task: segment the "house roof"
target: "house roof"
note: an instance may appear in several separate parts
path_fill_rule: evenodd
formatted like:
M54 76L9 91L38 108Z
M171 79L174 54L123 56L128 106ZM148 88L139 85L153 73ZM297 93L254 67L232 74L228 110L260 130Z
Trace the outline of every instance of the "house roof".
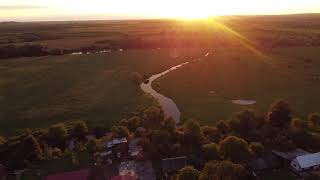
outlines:
M178 170L186 166L186 158L184 155L183 157L179 157L171 158L162 159L162 168L164 172L173 172Z
M47 176L46 180L87 180L87 179L89 175L89 171L88 169L84 169L84 170L75 171L71 172L60 173L52 175Z
M301 168L307 168L312 167L318 165L320 165L320 152L317 153L309 154L296 157L295 161L299 164Z
M124 137L122 138L116 138L107 143L107 147L110 148L114 146L115 145L122 144L123 143L127 143L127 139Z
M105 151L107 152L103 152L99 155L103 157L104 156L111 155L112 153L112 151Z

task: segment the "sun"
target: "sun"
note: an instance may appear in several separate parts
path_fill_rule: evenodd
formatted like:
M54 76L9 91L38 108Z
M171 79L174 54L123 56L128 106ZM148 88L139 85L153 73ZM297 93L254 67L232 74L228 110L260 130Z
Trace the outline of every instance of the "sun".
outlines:
M177 17L174 18L185 20L192 20L190 21L197 20L201 20L208 19L210 17L217 16L209 13L199 11L199 12L190 13L182 14L184 13L180 14L177 14Z

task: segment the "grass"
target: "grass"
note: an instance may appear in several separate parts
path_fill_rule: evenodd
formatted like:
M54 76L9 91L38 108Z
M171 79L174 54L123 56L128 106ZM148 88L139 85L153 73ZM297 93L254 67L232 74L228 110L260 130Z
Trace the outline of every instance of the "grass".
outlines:
M176 71L171 72L157 81L160 85L157 89L165 95L174 99L181 111L183 119L195 118L204 124L212 124L221 119L228 119L234 113L246 108L250 108L254 109L261 114L267 111L270 104L276 100L283 99L287 100L291 104L295 116L305 118L309 113L320 111L318 104L320 101L320 97L316 94L320 89L319 80L312 80L312 74L320 74L319 52L320 48L316 47L311 48L301 47L279 49L275 52L267 54L267 58L262 56L257 55L245 48L237 47L227 49L219 48L211 50L213 55L201 58L200 62L191 63ZM257 104L249 106L242 106L231 103L232 99L249 99L256 100ZM307 58L312 59L312 63L307 65L304 60ZM209 92L214 90L214 94Z
M49 48L79 48L93 46L91 45L99 46L108 45L103 43L96 43L108 40L123 41L130 39L140 38L148 42L152 41L156 42L160 40L163 42L170 41L172 45L176 41L185 43L189 38L193 44L197 42L194 38L199 40L204 39L203 43L222 40L222 42L218 42L217 45L224 43L228 35L220 30L216 25L205 22L190 21L162 20L132 20L128 21L85 21L63 22L40 22L0 23L0 45L17 44L32 43L41 44ZM245 16L239 17L235 16L231 16L216 18L215 21L221 22L236 32L248 38L257 44L265 45L271 42L280 42L284 41L297 44L306 44L306 42L318 42L319 38L320 14L312 14L310 15L267 16Z
M199 62L190 64L178 70L168 74L159 80L160 86L158 90L167 96L173 98L182 112L182 119L195 118L206 124L212 124L218 120L229 118L231 114L245 108L231 103L231 99L251 99L256 100L257 104L249 107L261 112L265 112L273 101L280 99L285 99L289 101L294 111L294 115L305 119L308 113L320 110L318 105L320 98L317 94L320 88L318 81L312 79L320 74L319 70L320 62L319 47L288 47L292 43L296 46L319 42L320 14L307 15L236 17L225 17L209 22L185 22L169 20L96 21L67 22L15 23L0 23L0 45L32 43L43 44L49 48L76 48L108 45L108 39L117 42L126 42L130 39L142 39L144 43L154 43L154 49L129 50L124 52L114 52L110 54L96 54L77 56L70 56L27 58L0 60L0 134L6 136L13 135L18 130L26 128L37 128L46 127L54 123L82 119L87 121L92 126L99 124L110 125L142 106L147 106L153 103L151 98L142 93L139 88L131 83L128 77L134 71L144 74L159 72L166 69L172 65L198 57L200 52L204 53L208 51L200 47L211 49L212 54ZM241 46L249 43L258 47L265 47L269 51L261 50L267 57L263 57ZM185 45L191 45L199 48L189 49L166 49L156 50L158 45L165 47ZM312 63L306 63L305 59L311 59ZM221 21L226 27L218 25ZM281 45L289 48L280 48ZM279 48L269 48L274 46Z
M171 50L162 49L153 51L147 50L130 50L122 52L114 52L107 54L96 54L76 56L67 55L63 56L13 59L0 61L0 131L2 135L12 135L18 130L26 128L38 128L47 127L53 123L70 121L82 119L88 122L90 126L98 125L111 125L113 122L118 121L140 107L149 105L153 103L152 98L142 92L139 86L134 85L129 77L132 72L138 72L142 74L148 74L162 71L175 64L179 63L183 58L171 58Z

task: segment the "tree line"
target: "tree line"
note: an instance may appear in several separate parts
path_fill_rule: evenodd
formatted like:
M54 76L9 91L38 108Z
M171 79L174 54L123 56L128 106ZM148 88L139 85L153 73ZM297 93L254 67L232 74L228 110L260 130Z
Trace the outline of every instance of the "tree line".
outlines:
M210 180L219 180L228 179L233 180L240 179L251 179L248 164L253 158L261 157L266 150L274 149L282 151L287 151L297 148L303 148L311 152L316 152L320 150L320 136L318 132L320 125L320 115L317 113L311 113L307 120L298 119L292 117L292 111L289 104L285 101L281 100L274 103L264 115L258 115L252 110L245 110L235 114L228 120L220 120L212 126L201 126L197 120L191 119L186 121L181 124L177 124L172 118L164 118L164 114L160 107L154 106L149 107L131 117L122 120L117 123L109 130L103 126L99 126L89 130L86 123L82 121L75 122L71 124L65 124L61 123L53 125L49 128L34 131L26 130L19 136L7 138L0 137L0 163L6 164L8 168L12 170L26 167L35 162L49 160L71 154L68 150L66 141L76 137L79 140L74 151L81 151L86 150L93 157L95 153L103 151L105 143L102 138L106 132L111 132L113 138L120 137L126 137L129 141L133 138L138 138L145 154L145 158L155 161L170 157L186 156L188 165L172 176L178 180L193 179ZM89 134L93 134L97 138L89 141L84 137ZM141 132L141 128L145 129L145 132ZM70 160L75 161L72 155Z

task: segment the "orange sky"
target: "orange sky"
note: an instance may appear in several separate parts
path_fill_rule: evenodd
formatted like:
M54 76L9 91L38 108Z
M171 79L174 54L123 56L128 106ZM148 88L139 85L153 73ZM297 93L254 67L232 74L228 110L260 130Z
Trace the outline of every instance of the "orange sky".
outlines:
M0 0L0 20L49 20L104 19L116 19L139 18L186 18L190 19L197 18L204 18L209 16L222 15L267 14L282 14L305 13L315 13L320 12L320 0L235 0Z

